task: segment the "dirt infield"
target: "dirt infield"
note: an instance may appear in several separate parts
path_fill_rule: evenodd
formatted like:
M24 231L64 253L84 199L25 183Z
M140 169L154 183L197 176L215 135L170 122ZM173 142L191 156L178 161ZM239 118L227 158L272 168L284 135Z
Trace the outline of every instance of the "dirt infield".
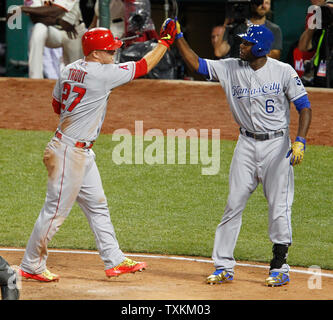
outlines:
M267 268L236 266L235 280L229 284L217 286L209 286L205 284L205 277L213 271L212 263L198 262L169 259L145 258L149 268L142 273L126 275L116 279L107 279L104 274L102 261L97 254L72 254L51 252L47 264L53 272L60 274L61 280L57 283L38 283L32 280L23 280L21 298L25 300L81 300L85 299L98 300L110 299L115 300L246 300L333 300L333 271L321 271L331 276L323 277L321 289L309 289L310 274L295 272L291 272L291 284L280 288L269 288L264 286L264 280L267 276ZM203 82L136 80L131 83L114 90L110 97L108 111L101 133L113 133L116 129L125 128L134 132L134 120L144 120L144 130L155 128L161 129L165 134L167 129L221 129L221 138L235 140L238 135L238 129L227 106L225 95L218 84ZM0 78L0 128L27 130L55 130L58 123L58 116L52 112L51 95L55 81ZM313 110L313 120L308 136L308 144L333 146L333 112L327 112L328 101L333 101L333 90L309 89L309 96ZM0 251L1 255L12 265L19 265L23 255L23 251ZM291 137L295 137L298 119L294 106L291 110ZM293 268L303 272L307 269Z
M146 261L148 266L145 271L110 279L105 276L101 259L97 254L79 254L50 252L48 263L53 272L58 273L61 277L60 282L50 283L40 283L33 280L22 280L22 287L21 298L29 300L96 300L112 299L117 300L260 300L333 300L333 271L321 271L331 277L322 277L321 289L310 289L308 284L316 283L311 280L311 275L295 272L290 273L291 283L280 288L270 288L263 285L269 269L252 267L236 266L235 271L235 281L221 285L207 285L204 280L213 270L213 264L208 262L167 259L161 255L161 259L155 258L132 257L138 261ZM19 265L23 256L23 252L0 251L0 253L10 264ZM305 268L291 268L294 270L306 272ZM195 259L210 261L209 259L196 257Z

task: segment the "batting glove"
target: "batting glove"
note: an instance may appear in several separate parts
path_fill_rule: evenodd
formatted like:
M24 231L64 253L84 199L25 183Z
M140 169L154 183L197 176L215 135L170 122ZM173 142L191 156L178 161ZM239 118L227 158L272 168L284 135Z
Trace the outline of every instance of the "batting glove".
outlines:
M176 24L176 29L177 33L175 37L175 39L178 39L183 37L183 32L181 31L181 27L178 21L177 17L176 16L174 20Z
M175 21L170 18L169 18L165 20L161 28L160 33L160 40L159 38L158 42L164 45L168 48L172 45L175 39L176 33L176 26Z
M304 154L306 146L306 139L299 136L297 136L295 141L292 145L291 150L288 151L286 158L287 158L291 155L290 162L291 166L292 164L293 166L301 163L304 157Z

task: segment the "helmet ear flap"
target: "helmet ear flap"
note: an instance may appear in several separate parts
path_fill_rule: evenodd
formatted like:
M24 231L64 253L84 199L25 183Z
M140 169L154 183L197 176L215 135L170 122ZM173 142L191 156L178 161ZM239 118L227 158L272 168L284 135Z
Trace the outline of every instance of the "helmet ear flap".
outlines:
M252 46L251 50L252 54L256 57L260 57L266 55L266 54L262 47L259 46L259 44L254 44L256 45Z

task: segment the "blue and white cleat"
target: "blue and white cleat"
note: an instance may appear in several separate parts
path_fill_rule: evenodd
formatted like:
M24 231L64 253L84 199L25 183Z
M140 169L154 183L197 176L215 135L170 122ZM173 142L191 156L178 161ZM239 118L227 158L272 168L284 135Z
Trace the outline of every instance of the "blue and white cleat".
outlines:
M233 274L230 273L222 269L216 269L216 271L211 275L207 277L207 283L210 284L219 284L231 281L233 280Z
M288 275L284 273L276 272L272 272L268 278L266 280L266 285L270 287L282 286L288 284L290 280Z

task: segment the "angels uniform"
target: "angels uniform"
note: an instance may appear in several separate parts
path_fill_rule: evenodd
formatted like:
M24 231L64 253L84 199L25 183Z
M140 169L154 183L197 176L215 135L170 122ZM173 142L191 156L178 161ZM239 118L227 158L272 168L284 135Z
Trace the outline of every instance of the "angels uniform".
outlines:
M91 147L99 135L106 111L108 98L112 89L128 82L138 76L139 63L131 62L120 64L101 64L97 62L90 62L80 59L64 68L61 76L57 81L53 93L53 106L55 111L60 114L60 121L55 136L46 147L44 155L44 162L48 170L48 187L45 203L37 220L29 240L21 266L22 270L29 273L36 274L43 272L46 268L47 252L47 245L59 228L69 213L76 200L87 218L95 237L97 247L106 269L114 267L123 261L125 257L119 247L110 217L107 203L98 169L95 162L95 155Z
M74 26L78 34L76 39L70 39L66 31L62 30L58 25L51 26L47 26L42 23L38 23L34 24L31 33L29 45L29 78L43 78L43 53L44 47L55 48L63 47L63 61L65 65L73 62L83 57L81 42L81 38L86 30L86 27L83 21L79 4L79 0L54 0L50 1L36 0L32 0L30 6L35 7L39 7L45 5L54 5L63 8L66 13L60 18Z
M216 269L222 269L232 275L234 271L235 261L233 254L241 226L242 214L248 199L261 182L263 186L263 190L269 206L269 232L270 240L275 244L290 245L292 241L291 216L291 209L294 192L294 182L293 169L286 155L290 149L289 127L290 117L290 103L300 99L307 94L302 82L293 68L289 65L268 57L265 65L256 71L251 68L248 62L237 59L213 60L206 60L209 78L220 82L225 91L230 108L234 118L240 128L240 133L231 164L229 180L229 197L221 223L217 227L212 257L214 261ZM289 268L288 264L284 264L277 270L270 271L288 274Z

